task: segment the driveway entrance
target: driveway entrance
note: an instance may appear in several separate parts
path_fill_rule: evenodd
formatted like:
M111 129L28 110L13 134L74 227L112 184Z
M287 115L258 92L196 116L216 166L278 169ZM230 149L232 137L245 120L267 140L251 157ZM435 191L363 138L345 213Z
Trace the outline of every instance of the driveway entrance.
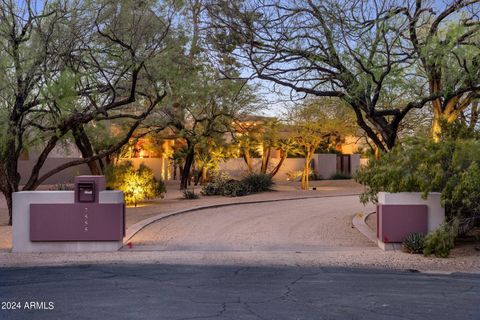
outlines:
M131 241L135 249L161 250L216 251L316 251L356 247L375 247L372 243L352 227L352 218L355 213L374 211L373 206L363 206L359 201L359 197L355 195L291 200L239 205L199 210L164 218L148 226L133 237Z

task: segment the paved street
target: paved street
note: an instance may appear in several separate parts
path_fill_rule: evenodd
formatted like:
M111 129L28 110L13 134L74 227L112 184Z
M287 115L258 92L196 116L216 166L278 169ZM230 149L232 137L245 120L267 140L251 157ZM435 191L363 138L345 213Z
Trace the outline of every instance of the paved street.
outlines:
M376 271L371 269L317 268L193 266L147 264L133 265L107 265L37 268L12 268L0 269L0 302L20 302L21 308L25 309L25 302L39 302L36 307L55 307L51 310L0 310L0 319L275 319L463 319L480 319L480 276L463 274L451 275L430 275L419 273Z

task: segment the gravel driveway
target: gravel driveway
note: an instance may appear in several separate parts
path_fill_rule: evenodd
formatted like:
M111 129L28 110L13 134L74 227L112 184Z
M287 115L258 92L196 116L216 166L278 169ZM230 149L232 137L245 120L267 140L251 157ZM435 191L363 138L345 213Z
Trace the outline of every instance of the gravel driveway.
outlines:
M145 245L157 250L217 250L240 251L273 251L277 250L288 251L315 251L327 249L331 247L374 247L373 243L368 241L365 237L352 227L352 217L356 212L373 210L372 206L363 206L359 201L358 196L342 196L252 204L206 209L165 218L147 227L134 236L131 241L134 247L145 249Z

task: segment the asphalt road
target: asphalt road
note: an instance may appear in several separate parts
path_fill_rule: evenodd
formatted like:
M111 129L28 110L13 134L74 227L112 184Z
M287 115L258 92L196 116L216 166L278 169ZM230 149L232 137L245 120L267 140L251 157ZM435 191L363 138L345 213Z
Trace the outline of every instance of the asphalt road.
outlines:
M405 272L392 272L361 269L317 268L195 266L138 265L96 265L61 267L12 268L0 269L0 299L2 308L20 305L20 310L0 310L0 319L275 319L459 319L480 319L480 276L463 274L447 275L433 275Z

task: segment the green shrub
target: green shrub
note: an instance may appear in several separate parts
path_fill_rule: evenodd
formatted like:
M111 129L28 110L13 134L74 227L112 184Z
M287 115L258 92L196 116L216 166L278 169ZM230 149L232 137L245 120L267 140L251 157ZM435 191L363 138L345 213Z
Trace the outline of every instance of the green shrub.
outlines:
M224 174L218 174L212 178L212 182L209 182L203 185L201 193L206 196L221 195L223 195L223 188L225 183L229 180L228 175Z
M403 248L405 252L416 254L423 253L424 245L425 235L421 233L413 233L411 234L410 234L404 239L403 244Z
M186 199L191 200L200 198L199 197L199 195L195 193L195 192L192 188L192 190L185 189L183 192L183 198Z
M223 184L222 189L222 195L227 196L237 197L238 196L243 196L247 195L251 193L249 186L242 181L234 180L230 180Z
M271 190L273 183L272 176L268 174L258 173L250 173L242 179L242 182L251 193L255 193L267 191Z
M166 192L166 188L164 182L155 178L152 170L142 163L137 170L134 168L133 163L129 161L126 161L114 166L107 167L105 174L107 183L107 188L113 190L119 190L123 191L126 204L130 205L132 204L137 205L137 203L145 199L151 199L159 197L163 197Z
M231 179L227 181L221 182L213 182L207 183L203 185L201 193L206 196L219 195L236 197L239 196L244 196L250 194L250 190L248 186L241 181Z
M207 183L203 185L201 193L206 196L214 195L233 196L231 197L244 196L253 193L261 192L270 190L273 184L272 177L266 174L254 174L252 173L243 178L241 181L227 178L227 177L223 175L215 177L212 182Z
M458 234L458 228L459 224L457 219L450 223L445 223L441 225L441 227L427 235L424 241L424 247L423 252L425 256L433 254L438 257L445 258L449 256L450 250L454 248L455 244L455 239Z
M202 188L201 194L206 196L221 195L222 195L222 191L221 187L217 184L213 182L210 182L203 185Z
M342 172L338 172L334 174L329 178L332 180L343 180L352 179L351 175Z
M389 192L423 192L423 197L427 197L429 192L441 192L442 204L445 208L447 222L458 218L460 224L459 231L463 234L476 224L480 215L480 141L474 134L470 135L462 134L463 130L458 130L461 134L453 134L451 129L446 129L445 133L440 142L435 142L430 139L420 138L407 139L388 153L381 154L379 160L371 159L367 166L358 171L355 177L356 181L366 186L366 191L360 196L363 203L371 201L376 202L378 192L382 191Z

